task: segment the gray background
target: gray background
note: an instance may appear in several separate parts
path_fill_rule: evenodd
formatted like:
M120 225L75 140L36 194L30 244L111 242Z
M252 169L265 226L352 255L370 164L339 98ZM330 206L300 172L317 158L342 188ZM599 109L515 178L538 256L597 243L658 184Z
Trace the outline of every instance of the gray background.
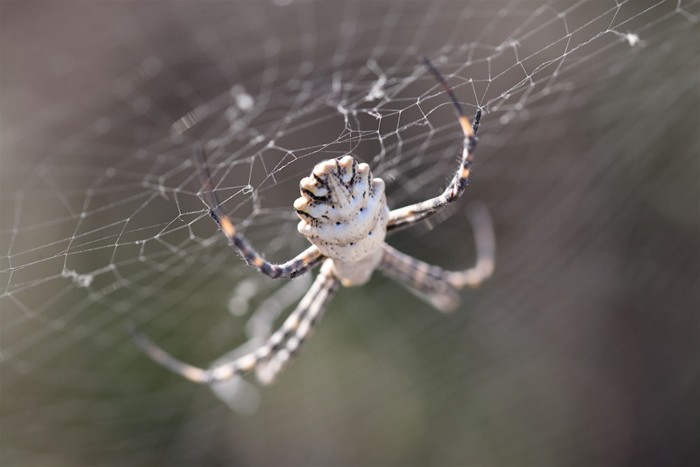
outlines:
M2 243L0 451L2 465L695 465L700 459L697 442L700 365L698 97L698 2L625 2L615 14L613 2L305 2L288 5L263 2L4 2L0 3L0 84L2 143ZM262 388L260 408L247 416L232 411L210 391L157 368L125 337L123 322L136 321L160 344L183 359L204 365L242 342L244 319L231 317L225 306L237 284L254 277L253 307L262 302L275 285L254 276L227 247L202 209L193 167L187 165L191 141L223 138L211 158L227 209L271 260L285 259L303 247L289 212L297 181L315 162L350 149L387 180L390 203L397 205L435 195L449 177L460 139L449 108L428 75L412 81L421 54L448 59L440 66L471 113L478 102L466 80L476 78L480 104L486 107L473 182L458 207L433 222L390 238L392 246L450 269L472 262L473 242L464 210L470 199L485 202L494 217L498 244L497 274L478 290L462 292L463 304L453 315L442 315L378 274L365 288L340 291L310 343L273 386ZM348 102L358 104L377 78L366 68L369 56L405 86L387 105L415 113L415 96L423 96L435 133L386 116L382 122L407 141L398 147L395 132L379 127L389 147L383 155L376 137L337 138L344 122L331 106L305 111L303 105L331 94L334 74L341 77ZM259 163L276 164L284 155L245 144L256 129L266 143L290 108L302 109L278 139L304 156L267 179ZM222 96L238 83L256 97L255 114L238 133L226 126ZM518 71L490 80L496 68L515 64L513 52L496 53L497 46L518 39L523 66L538 84L529 92L517 87ZM205 103L210 113L185 137L172 137L172 123ZM643 44L632 46L607 28L628 17L617 33L638 32ZM376 131L378 122L361 113L351 126ZM536 72L536 65L563 56L572 44L582 47ZM69 272L94 274L88 288ZM251 179L256 197L239 191ZM311 98L298 104L307 82ZM326 144L323 154L303 149ZM476 58L472 66L462 67L471 52Z

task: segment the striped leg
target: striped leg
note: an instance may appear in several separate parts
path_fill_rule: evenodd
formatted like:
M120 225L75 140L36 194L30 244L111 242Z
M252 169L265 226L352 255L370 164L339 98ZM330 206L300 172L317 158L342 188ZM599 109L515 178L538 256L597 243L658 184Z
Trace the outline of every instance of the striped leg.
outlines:
M256 375L259 381L263 384L269 384L273 382L276 376L283 368L290 359L297 354L302 345L311 335L314 329L324 314L328 304L333 297L339 286L339 282L330 272L330 264L327 262L328 266L322 266L322 270L321 275L318 280L325 274L325 278L320 286L321 290L308 308L308 312L301 318L299 324L294 333L289 335L282 348L273 354L269 358L256 368ZM328 271L322 271L328 267Z
M445 312L454 310L459 303L459 298L453 287L444 280L445 271L436 266L429 265L397 250L385 244L383 255L379 268L382 272L404 286L410 291L426 301L439 310Z
M129 331L136 344L150 357L157 363L195 383L210 384L226 381L236 376L256 369L259 364L275 359L279 359L285 362L299 349L337 289L338 282L331 272L331 263L326 263L310 289L293 312L289 316L278 330L267 340L266 344L255 351L240 357L230 362L224 363L209 369L200 368L180 361L153 343L149 338L134 327L130 327Z
M459 298L454 289L460 289L466 286L476 287L493 274L495 262L495 238L490 217L486 208L480 205L471 206L468 212L475 235L477 258L476 264L471 268L460 271L447 271L416 259L385 244L384 253L379 268L386 274L406 286L412 291L441 311L451 311L459 304Z
M324 258L315 246L311 246L291 260L281 264L274 264L267 261L250 245L242 234L238 233L232 221L222 210L218 199L215 193L209 169L206 161L204 149L200 144L194 147L194 155L198 165L204 195L210 207L209 213L219 226L231 244L248 264L254 267L260 272L272 278L290 278L295 277L308 271L320 263Z
M481 110L477 111L472 125L445 79L440 73L428 60L424 59L425 64L447 93L455 109L464 137L462 154L460 165L450 183L441 195L423 202L418 203L391 211L387 228L389 231L410 225L425 219L439 210L446 205L458 199L467 187L470 173L473 162L473 153L477 143L476 133L480 124Z
M467 213L474 233L476 254L476 264L471 268L462 271L448 272L447 277L448 282L456 288L460 289L466 286L473 288L477 287L493 274L495 266L496 246L494 229L492 220L487 209L484 205L476 203L468 206Z

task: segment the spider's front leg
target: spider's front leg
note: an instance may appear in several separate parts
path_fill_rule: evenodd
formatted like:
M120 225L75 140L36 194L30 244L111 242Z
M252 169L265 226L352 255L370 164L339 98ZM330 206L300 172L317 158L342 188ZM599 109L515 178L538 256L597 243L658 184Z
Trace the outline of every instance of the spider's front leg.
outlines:
M424 59L425 64L447 93L453 105L464 136L463 142L462 155L459 166L450 183L444 191L438 196L425 201L391 211L387 228L388 231L411 225L424 219L435 213L448 204L459 199L469 183L469 178L473 162L473 155L477 142L476 134L480 123L481 115L481 109L477 110L473 125L469 121L454 93L438 70L428 60Z
M316 246L311 246L291 260L281 264L270 263L261 256L248 242L242 234L238 233L232 221L222 210L211 179L211 175L207 164L204 149L200 144L194 147L194 155L197 163L202 184L202 191L209 205L209 212L231 244L248 264L267 276L273 278L291 278L303 274L318 265L324 258Z
M256 350L233 360L208 369L197 367L180 361L153 343L149 338L134 327L129 327L129 332L136 343L152 360L191 381L204 384L212 384L225 381L263 366L264 371L258 373L259 380L264 384L269 383L281 368L301 347L319 320L338 288L339 282L332 272L332 264L328 261L322 267L318 276L295 310L288 317L277 331L269 337L265 344Z

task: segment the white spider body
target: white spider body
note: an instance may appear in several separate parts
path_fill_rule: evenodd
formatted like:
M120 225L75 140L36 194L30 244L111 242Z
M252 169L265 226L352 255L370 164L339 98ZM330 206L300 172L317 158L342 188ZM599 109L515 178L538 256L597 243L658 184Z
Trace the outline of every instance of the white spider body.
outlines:
M298 225L298 231L317 247L322 254L333 262L333 271L345 287L365 284L381 261L389 214L384 190L386 184L379 178L373 178L368 165L364 163L358 164L352 156L346 155L339 159L327 160L316 165L310 176L301 180L300 185L301 197L294 202L294 207L301 220Z

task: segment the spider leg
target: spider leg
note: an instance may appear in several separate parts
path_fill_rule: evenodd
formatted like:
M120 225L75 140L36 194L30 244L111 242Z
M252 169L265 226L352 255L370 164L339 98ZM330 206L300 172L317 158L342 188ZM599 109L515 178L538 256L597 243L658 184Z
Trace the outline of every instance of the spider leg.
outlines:
M466 286L474 288L478 286L493 274L495 266L496 246L494 229L492 220L487 208L483 204L475 203L468 206L467 213L474 233L476 253L476 264L467 270L448 272L448 280L450 284L459 289Z
M193 382L205 384L211 384L228 380L236 376L256 369L259 364L279 358L284 362L297 352L338 288L338 281L332 272L332 263L324 263L328 265L321 268L321 272L297 307L289 316L275 333L271 335L265 344L256 350L229 362L223 363L212 368L204 369L180 361L156 345L145 335L132 326L128 329L136 344L152 359L157 363Z
M223 211L216 195L207 163L204 149L202 145L195 145L193 154L196 159L203 188L202 192L210 207L209 212L231 244L248 264L267 276L271 278L292 278L304 273L318 265L324 258L316 246L311 246L291 260L281 264L270 263L261 256L248 242L243 235L237 232L233 222Z
M495 239L491 219L485 207L479 205L471 206L468 212L475 236L477 255L476 263L473 267L459 271L446 271L436 266L423 262L401 252L386 244L379 267L382 272L406 286L412 291L441 311L451 311L459 304L459 298L454 289L460 289L466 286L476 287L493 274L495 262Z
M455 290L444 278L445 271L436 266L429 265L397 250L385 244L382 259L378 267L384 274L405 286L412 292L439 310L445 312L454 310L459 303L459 298Z
M325 312L328 304L339 287L339 282L335 277L329 276L329 281L322 286L322 290L310 306L307 313L300 320L299 325L294 334L288 336L283 348L273 354L260 365L256 369L256 375L260 383L265 384L270 384L291 358L297 354L302 345L311 335L313 331Z
M458 199L462 194L469 183L469 177L473 162L473 155L477 142L476 134L480 123L481 115L481 108L477 111L472 125L445 79L426 57L424 61L426 66L447 93L453 105L464 136L462 154L460 164L451 181L442 194L428 200L391 211L387 228L389 231L418 222L430 216L448 204Z

